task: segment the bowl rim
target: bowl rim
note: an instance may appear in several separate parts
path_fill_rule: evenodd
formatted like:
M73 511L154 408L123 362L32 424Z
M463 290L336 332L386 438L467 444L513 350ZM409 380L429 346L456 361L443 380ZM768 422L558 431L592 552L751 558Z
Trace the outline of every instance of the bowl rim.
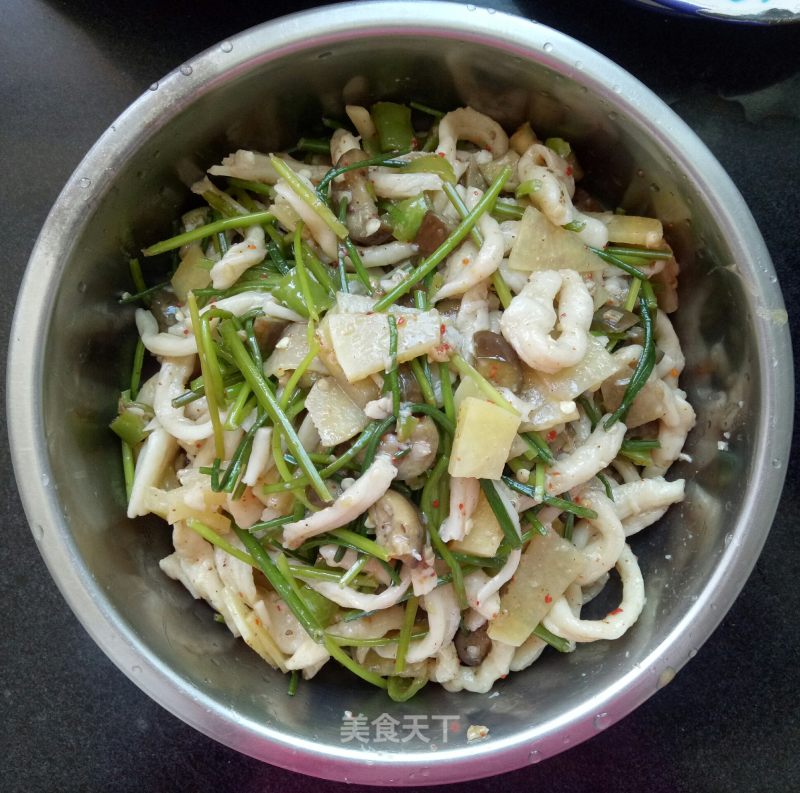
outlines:
M572 746L597 733L596 714L604 713L604 728L627 714L650 696L708 638L732 604L756 562L777 508L789 455L794 385L790 337L781 295L767 248L740 193L705 145L671 109L637 79L593 49L556 30L521 17L460 4L429 1L411 4L400 2L363 2L321 7L268 21L228 39L233 47L215 45L185 63L192 67L190 77L178 67L126 109L97 141L69 179L48 216L29 259L15 311L7 368L7 417L14 470L23 505L37 545L55 581L74 613L105 654L142 690L176 716L216 740L245 754L294 771L335 780L384 785L438 784L492 776L551 756L566 748L564 735ZM121 163L184 108L229 76L292 52L353 39L388 34L469 40L541 63L577 80L651 135L688 175L706 206L714 213L751 291L761 381L764 385L753 466L753 483L728 543L697 600L642 664L600 692L552 720L506 738L423 753L365 752L348 744L334 746L287 738L280 730L250 721L194 688L152 654L135 633L121 621L80 557L50 482L52 474L42 412L43 360L34 353L44 347L56 291L40 289L41 281L58 282L73 239L78 238L90 213L86 207L101 201ZM788 365L772 367L775 357Z

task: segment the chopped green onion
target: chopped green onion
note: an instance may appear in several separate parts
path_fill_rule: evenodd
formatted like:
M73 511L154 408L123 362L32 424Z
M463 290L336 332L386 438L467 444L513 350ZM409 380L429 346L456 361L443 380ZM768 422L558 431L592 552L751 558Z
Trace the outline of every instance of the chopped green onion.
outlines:
M190 292L187 301L196 342L202 375L204 382L210 418L212 423L215 446L215 453L218 458L224 457L224 441L223 428L219 410L219 401L224 398L223 392L222 377L214 350L214 346L206 314L201 317L194 294Z
M203 522L193 518L186 519L186 525L210 543L214 545L227 553L231 556L251 566L256 567L257 563L252 554L241 550L231 544Z
M450 361L463 377L471 379L485 397L494 404L518 416L518 411L504 398L496 388L458 354L454 353L451 357Z
M119 299L119 304L124 305L143 300L144 303L144 298L148 297L155 292L165 288L171 283L166 281L145 289L134 294L127 294Z
M387 315L389 334L389 368L386 372L386 381L392 397L392 412L396 419L399 417L401 399L398 372L397 352L398 350L398 335L396 319L392 314Z
M640 279L633 279L631 282L628 294L624 306L626 311L632 312L636 304L642 282Z
M565 158L569 156L572 150L570 144L562 138L558 137L550 137L545 140L545 146L553 151L561 157Z
M145 428L150 420L138 412L131 410L123 410L109 425L111 430L125 443L130 447L134 447L144 440L147 434Z
M405 670L406 656L410 642L418 608L418 598L413 596L407 601L402 625L400 631L394 669L396 675L401 673Z
M236 187L254 193L267 196L271 198L274 196L274 188L270 185L260 182L232 177L227 177L228 184L232 187Z
M319 315L311 291L305 266L302 245L302 233L304 225L302 220L297 223L295 227L293 248L295 260L295 271L302 296L310 319L315 323L319 321Z
M334 659L362 679L382 689L387 689L388 684L384 678L377 674L368 670L362 665L357 662L343 650L331 636L326 634L323 640L325 648Z
M634 256L642 259L659 260L659 259L666 260L672 258L673 255L671 251L658 250L648 249L631 246L614 245L614 246L609 245L604 249L608 253L617 256Z
M605 250L591 246L586 246L590 251L608 263L622 270L628 274L639 279L644 280L648 277L644 272L622 260L618 257L609 253Z
M425 673L423 676L411 678L403 678L395 676L389 678L387 692L394 702L404 702L410 699L427 684L429 678Z
M543 502L545 497L545 465L541 462L537 462L535 465L535 476L534 497L538 502Z
M354 162L344 166L338 167L332 167L325 175L317 187L317 193L323 200L327 200L329 186L331 182L340 176L352 170L356 170L373 166L377 166L398 168L405 167L408 163L403 160L395 160L394 158L408 153L409 149L402 151L397 151L387 154L382 154L366 159Z
M480 486L503 532L507 544L513 549L521 547L522 543L521 538L512 522L505 505L498 493L493 482L487 479L479 479Z
M545 495L541 502L547 505L555 507L565 512L571 512L580 518L593 519L597 519L597 513L593 510L578 505L566 499L553 496ZM515 478L504 475L501 480L511 489L535 499L537 498L535 489L525 484L518 482Z
M384 311L401 297L409 292L413 287L435 269L439 263L449 255L471 230L478 219L496 200L499 193L511 174L511 167L505 166L478 202L450 236L429 256L424 259L404 280L379 300L374 307L374 311Z
M515 197L518 199L525 197L539 191L542 187L542 181L539 179L532 179L520 183L515 192Z
M555 458L547 443L537 431L530 431L521 435L523 439L530 448L535 451L540 460L547 465L551 465L555 462Z
M599 472L596 476L603 486L606 495L609 500L614 501L614 498L612 486L609 480L606 476Z
M130 501L134 478L135 470L135 464L132 449L130 445L122 441L121 445L123 470L126 494L126 501Z
M569 641L560 637L546 629L543 625L539 624L533 631L533 635L547 643L559 652L564 653L570 652L572 648Z
M411 413L422 413L431 417L443 429L452 436L455 432L455 422L446 415L442 411L427 404L417 403L409 403L408 407Z
M510 201L498 200L495 204L491 214L499 221L508 220L520 220L524 213L524 207Z
M407 162L405 166L398 170L399 173L432 173L438 175L442 179L445 189L454 185L457 181L455 173L452 166L449 161L434 154L416 158Z
M300 441L291 423L280 407L277 400L262 371L257 367L248 354L233 324L224 321L220 326L222 338L240 370L275 427L280 428L289 448L295 456L304 472L308 476L311 485L323 501L327 502L331 501L331 495Z
M435 109L421 103L412 101L408 103L411 108L432 116L436 119L441 119L446 114L441 111Z
M389 558L388 551L377 543L364 536L346 528L338 528L328 533L337 539L347 543L352 547L357 549L369 556L388 562Z
M298 197L317 214L324 223L341 239L347 238L348 233L346 226L340 222L328 206L312 188L281 159L274 155L270 155L270 161L278 174Z
M362 555L345 573L340 579L338 586L342 588L349 585L361 572L366 564L369 560L369 556Z
M131 276L137 293L140 293L148 291L142 273L141 264L138 258L133 258L129 260L129 267Z
M292 697L296 695L299 683L300 678L300 674L298 670L295 669L291 671L290 681L287 692L288 696Z
M640 313L644 330L643 351L631 376L619 406L603 425L607 431L618 421L624 419L634 400L646 383L656 363L656 355L654 331L654 326L650 311L650 299L654 297L650 283L643 282L643 296L639 297Z
M586 226L586 222L578 220L579 221L571 221L567 223L562 225L562 228L567 231L577 233L583 230Z
M143 256L148 257L179 248L188 243L204 239L226 229L240 229L255 225L259 225L271 222L276 218L269 212L263 211L230 218L226 218L209 223L150 246L142 250Z
M233 524L234 531L275 591L283 600L312 639L318 643L323 640L324 634L321 626L317 622L304 602L297 594L256 538L246 531Z
M592 432L602 418L602 414L596 406L593 399L584 395L581 395L575 400L583 409L590 421Z
M331 633L327 634L340 646L345 647L382 647L397 643L401 640L399 635L373 638L356 638L340 636ZM410 639L415 640L421 639L428 635L428 630L419 630L411 634ZM410 598L407 603L411 602Z
M330 154L330 141L325 139L316 139L301 137L297 143L295 148L299 151L323 154Z
M431 381L429 372L422 365L419 358L411 359L410 366L426 404L432 407L436 407L436 400Z

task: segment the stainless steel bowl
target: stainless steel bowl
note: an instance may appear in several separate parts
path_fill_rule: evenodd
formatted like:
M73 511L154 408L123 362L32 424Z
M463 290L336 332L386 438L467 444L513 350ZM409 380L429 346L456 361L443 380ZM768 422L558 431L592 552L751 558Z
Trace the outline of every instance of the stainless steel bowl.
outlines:
M638 81L597 53L549 28L491 11L438 3L359 3L300 14L252 29L186 63L135 102L94 146L59 196L34 250L18 303L8 369L8 417L16 475L34 536L58 586L89 633L126 675L167 709L213 738L252 756L297 771L334 779L398 785L455 781L494 774L551 756L623 717L670 679L710 634L730 606L755 562L774 515L789 449L793 385L789 336L773 266L752 217L729 178L688 127ZM498 685L496 697L447 693L433 685L403 706L346 675L328 670L289 699L284 681L211 619L209 609L160 572L156 561L169 551L169 532L158 522L126 520L118 447L106 428L130 362L134 333L131 312L119 308L114 296L128 285L125 255L165 235L187 196L185 184L237 146L271 150L289 145L319 115L340 116L343 103L385 98L414 99L444 108L467 102L512 126L527 118L541 134L561 134L576 145L594 188L610 201L661 217L684 264L678 327L688 359L684 382L699 415L686 451L693 457L673 472L690 480L687 502L634 542L647 585L647 605L638 624L620 641L583 646L571 656L546 655L530 669ZM427 732L404 743L370 741L346 741L344 711L375 718L426 717ZM488 739L468 746L464 734L471 723L490 727ZM444 716L456 718L454 731L440 732Z

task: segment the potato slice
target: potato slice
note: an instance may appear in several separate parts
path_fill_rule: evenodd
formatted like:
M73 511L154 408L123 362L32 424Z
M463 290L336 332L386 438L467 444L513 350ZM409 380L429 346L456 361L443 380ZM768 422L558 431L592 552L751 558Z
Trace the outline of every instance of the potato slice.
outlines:
M560 598L584 567L587 557L572 544L552 530L546 535L534 535L521 557L520 563L513 577L501 595L501 607L497 616L489 623L488 634L491 639L518 647L522 645L550 610L554 601Z
M275 376L282 377L286 372L295 370L298 366L309 353L308 328L307 323L291 323L285 330L281 338L264 364L264 372L267 377ZM311 362L307 371L327 374L328 370L317 355Z
M509 265L511 269L530 271L568 268L580 272L603 270L606 266L602 259L591 252L577 235L550 223L544 215L530 205L524 212L517 237L509 257Z
M448 470L451 476L493 479L500 479L510 450L516 436L521 420L520 416L485 400L467 396L461 403L458 412L455 436Z
M178 267L171 278L171 284L176 295L182 303L186 300L189 292L194 289L199 289L209 286L211 282L210 268L206 265L210 264L204 256L203 250L199 244L193 244L187 248Z
M333 378L327 377L316 382L308 393L305 404L307 410L324 446L331 447L350 439L362 431L370 421L360 407L356 405Z
M496 554L498 548L503 539L503 531L482 490L481 490L476 508L471 518L471 528L465 537L461 540L453 540L447 546L453 551L468 554L484 558L493 558Z
M328 328L336 357L348 380L354 382L363 379L369 375L386 370L390 364L389 351L389 327L387 315L382 313L329 314ZM398 362L408 361L431 350L440 343L441 337L439 313L434 311L410 311L398 317Z

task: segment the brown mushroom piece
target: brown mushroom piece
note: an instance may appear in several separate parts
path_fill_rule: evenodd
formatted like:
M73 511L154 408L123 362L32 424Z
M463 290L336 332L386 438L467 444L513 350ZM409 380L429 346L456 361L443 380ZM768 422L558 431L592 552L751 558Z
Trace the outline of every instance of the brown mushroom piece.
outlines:
M492 642L487 633L488 623L485 623L474 631L468 631L461 627L454 637L454 643L459 659L464 666L473 667L480 665L491 650Z
M514 349L502 335L487 330L476 332L473 337L475 360L475 366L479 373L495 385L508 388L515 392L519 389L522 379L522 368L518 357Z
M417 561L421 560L424 541L424 530L416 507L407 499L399 493L390 489L374 504L369 509L368 514L375 527L377 543L387 550L390 559L401 559Z
M395 460L398 470L397 477L398 481L406 481L418 477L430 468L435 460L439 444L439 434L435 424L429 416L422 416L418 421L407 441L400 441L394 433L387 433L382 439L379 446L379 452L387 454Z
M267 355L274 349L282 334L289 324L286 320L263 316L256 318L253 323L253 332L258 344L260 350L263 356Z
M419 251L423 256L427 256L434 252L449 236L451 232L451 228L447 222L436 212L429 210L424 216L414 241L418 245Z
M356 168L342 174L342 183L334 188L338 198L342 193L350 193L345 221L351 237L358 244L379 244L388 240L392 235L381 219L372 193L369 186L365 168ZM343 153L336 164L337 168L349 166L367 159L368 155L360 149L354 148Z
M155 317L161 332L167 331L170 326L175 325L178 321L177 315L179 311L178 300L177 295L170 289L159 289L151 294L149 308L154 317Z

